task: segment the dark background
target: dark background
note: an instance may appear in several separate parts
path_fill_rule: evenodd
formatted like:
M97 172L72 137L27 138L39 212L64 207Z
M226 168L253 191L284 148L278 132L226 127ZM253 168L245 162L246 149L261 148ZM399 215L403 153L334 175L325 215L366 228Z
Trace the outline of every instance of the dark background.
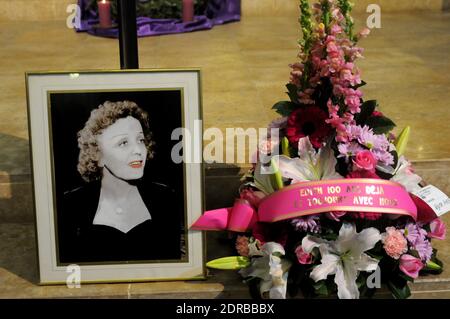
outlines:
M106 101L119 101L128 100L134 102L149 114L150 130L153 134L154 146L154 158L146 163L144 173L145 179L170 186L176 193L176 199L182 208L184 201L183 163L175 164L171 159L171 148L180 141L171 141L171 134L174 129L182 126L181 91L174 90L172 91L148 91L114 92L60 93L50 93L52 135L55 185L57 210L59 214L65 192L73 190L85 184L77 170L79 151L77 141L77 134L84 126L90 115L91 111Z

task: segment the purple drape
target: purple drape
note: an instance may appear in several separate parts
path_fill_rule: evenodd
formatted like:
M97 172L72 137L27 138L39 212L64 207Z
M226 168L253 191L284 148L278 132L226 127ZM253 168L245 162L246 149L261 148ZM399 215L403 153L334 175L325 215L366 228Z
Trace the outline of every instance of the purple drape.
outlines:
M146 17L137 17L137 32L139 37L177 33L190 32L199 30L210 29L215 25L217 25L240 20L241 10L241 0L210 0L208 6L204 15L196 16L194 22L184 23L178 19L154 19ZM81 10L81 16L80 27L75 30L81 33L85 31L91 34L98 36L118 38L118 28L103 29L96 27L99 23L98 19L97 12L93 10L88 10L87 7L89 0L78 0L78 4Z

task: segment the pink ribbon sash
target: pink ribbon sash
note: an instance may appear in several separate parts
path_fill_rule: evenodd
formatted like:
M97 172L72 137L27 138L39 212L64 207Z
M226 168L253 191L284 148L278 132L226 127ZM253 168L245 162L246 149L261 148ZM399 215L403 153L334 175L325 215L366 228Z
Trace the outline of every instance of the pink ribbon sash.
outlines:
M334 180L303 182L288 186L265 197L260 203L257 212L246 200L237 200L232 208L227 208L207 211L192 225L190 229L201 230L227 230L243 232L251 228L255 222L274 222L314 214L330 212L363 212L404 215L417 219L417 208L406 190L399 183L378 179L339 179Z

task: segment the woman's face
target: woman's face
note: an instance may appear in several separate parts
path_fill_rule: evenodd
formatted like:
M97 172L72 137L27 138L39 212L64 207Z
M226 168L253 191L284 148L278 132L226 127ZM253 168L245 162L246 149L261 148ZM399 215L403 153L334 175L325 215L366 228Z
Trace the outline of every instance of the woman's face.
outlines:
M110 171L119 178L126 180L133 180L141 178L143 175L145 163L147 155L147 149L145 143L145 139L142 127L139 121L133 117L129 116L118 120L113 124L108 127L96 138L100 149L100 166L107 166Z

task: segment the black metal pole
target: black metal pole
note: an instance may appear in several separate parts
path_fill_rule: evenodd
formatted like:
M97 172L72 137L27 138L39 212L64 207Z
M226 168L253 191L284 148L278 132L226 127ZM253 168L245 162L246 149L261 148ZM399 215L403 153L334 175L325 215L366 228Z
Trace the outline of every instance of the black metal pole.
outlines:
M120 61L121 69L139 69L138 54L137 27L136 16L136 0L118 0L119 39L120 53Z

